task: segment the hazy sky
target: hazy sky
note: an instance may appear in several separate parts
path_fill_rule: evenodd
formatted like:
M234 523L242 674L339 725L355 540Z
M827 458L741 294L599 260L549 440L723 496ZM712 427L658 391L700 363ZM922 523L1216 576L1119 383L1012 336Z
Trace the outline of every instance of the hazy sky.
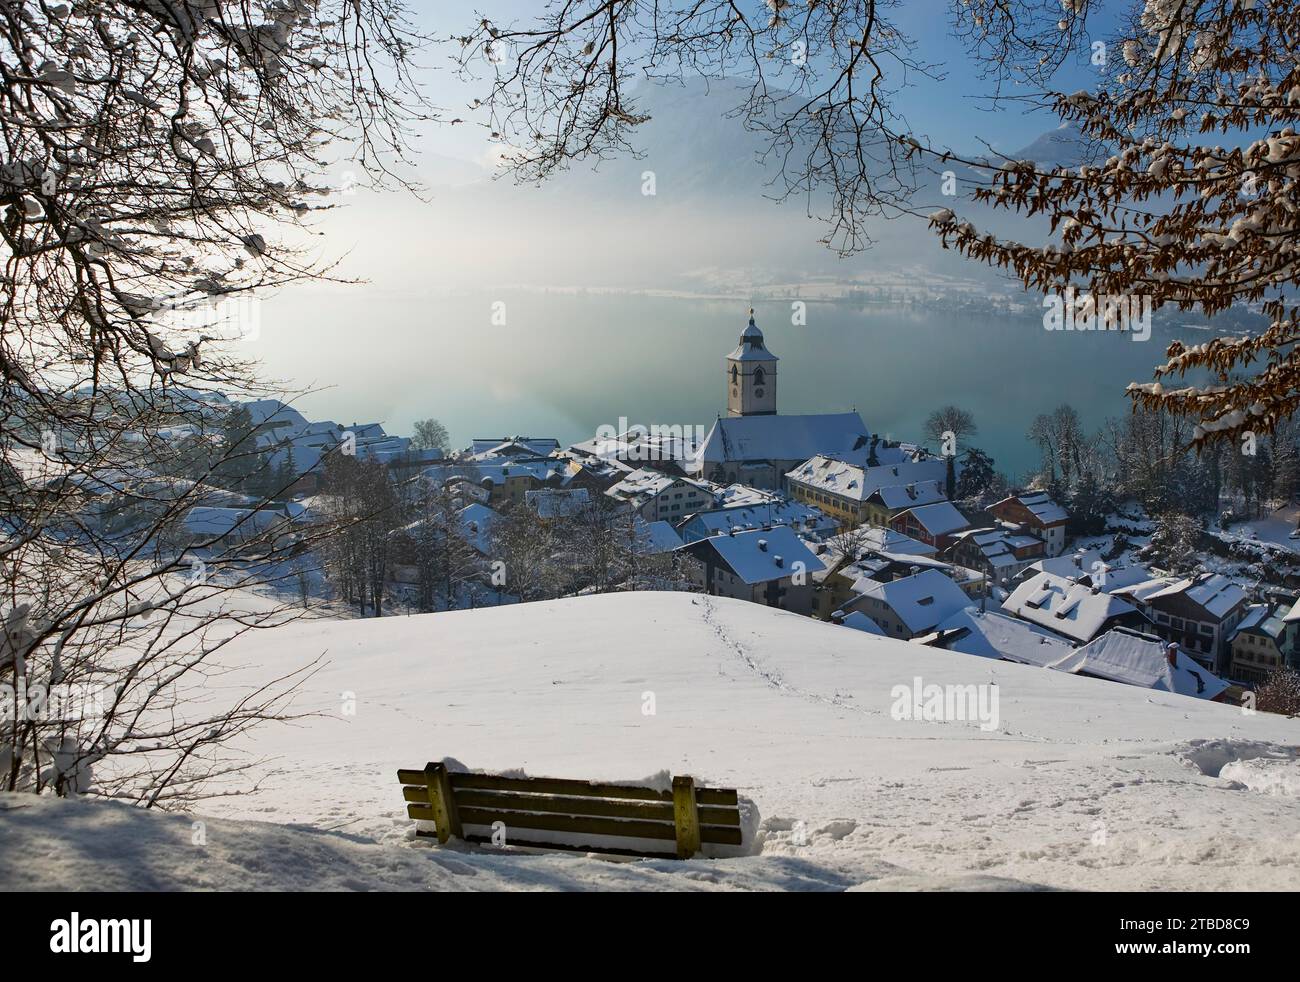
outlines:
M577 370L616 376L626 365L606 363L586 340L591 324L569 327L552 319L528 320L527 300L515 292L510 329L489 331L489 306L514 287L700 290L736 295L742 315L749 283L793 282L813 276L853 279L875 265L899 259L904 231L877 252L841 261L817 245L821 229L789 204L778 209L760 195L721 199L702 184L680 193L672 177L708 154L730 154L732 147L705 145L726 127L716 106L681 126L682 135L658 150L665 185L656 199L643 198L632 179L644 164L628 160L594 177L581 165L557 186L519 189L506 182L468 184L492 158L493 145L466 105L479 89L458 79L437 49L425 55L429 100L470 121L465 126L430 126L417 139L417 164L430 189L430 201L354 188L346 165L339 165L337 208L320 216L312 244L326 257L343 257L338 273L367 281L355 286L305 285L288 289L265 302L256 353L270 374L294 387L325 387L300 401L309 416L346 421L379 420L401 434L421 415L493 421L475 429L530 430L528 418L510 426L497 409L519 403L519 384L549 387L575 384ZM999 150L1015 151L1057 124L1053 116L1026 114L1020 106L994 112L979 97L990 91L975 75L960 44L947 33L948 3L910 0L889 15L920 42L917 58L945 64L949 77L940 82L917 78L895 101L915 130L954 148L978 151L981 138ZM555 358L544 378L491 370L519 356L517 329L545 330L547 349ZM479 19L470 5L417 2L421 28L443 38ZM496 22L528 17L540 0L481 0L477 8ZM628 305L629 322L608 327L651 339L662 325L635 320L646 307ZM1082 58L1058 82L1067 91L1096 81ZM409 359L412 350L428 361L425 385L411 383ZM440 378L457 377L455 408L440 404ZM752 167L752 155L736 140L736 167ZM721 355L713 341L690 355L711 361ZM456 442L476 435L468 422L451 427ZM827 407L852 402L850 393L827 392ZM505 374L513 379L510 393L500 389ZM464 402L482 399L482 412Z

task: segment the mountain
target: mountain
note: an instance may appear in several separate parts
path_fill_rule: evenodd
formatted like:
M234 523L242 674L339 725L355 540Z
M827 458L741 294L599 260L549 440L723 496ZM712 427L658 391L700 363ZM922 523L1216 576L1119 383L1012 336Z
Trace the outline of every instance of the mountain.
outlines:
M1075 168L1092 159L1087 139L1074 122L1066 121L1058 127L1043 134L1024 147L1008 155L1015 160L1033 160L1041 167L1054 167Z

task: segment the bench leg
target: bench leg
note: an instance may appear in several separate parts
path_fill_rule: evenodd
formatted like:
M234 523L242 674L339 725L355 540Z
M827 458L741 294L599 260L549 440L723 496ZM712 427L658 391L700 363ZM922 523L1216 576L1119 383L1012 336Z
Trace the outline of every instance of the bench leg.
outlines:
M701 842L699 819L693 778L689 776L678 776L673 778L673 798L677 853L678 859L688 859L700 850Z
M433 811L439 844L445 844L451 836L463 837L462 830L451 786L450 776L444 764L429 762L424 771L430 805Z

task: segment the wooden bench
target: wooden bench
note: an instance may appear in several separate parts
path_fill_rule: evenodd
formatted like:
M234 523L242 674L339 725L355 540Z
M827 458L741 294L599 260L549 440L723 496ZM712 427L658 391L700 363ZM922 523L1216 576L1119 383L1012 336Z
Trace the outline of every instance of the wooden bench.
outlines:
M450 772L443 763L430 763L422 770L398 770L409 818L435 823L436 833L420 830L417 835L436 836L440 844L454 836L468 842L493 843L492 830L504 831L504 845L659 858L691 858L705 844L740 845L742 841L737 792L733 789L696 787L691 776L673 777L671 790L546 778L513 778L489 774ZM470 825L486 831L464 831Z

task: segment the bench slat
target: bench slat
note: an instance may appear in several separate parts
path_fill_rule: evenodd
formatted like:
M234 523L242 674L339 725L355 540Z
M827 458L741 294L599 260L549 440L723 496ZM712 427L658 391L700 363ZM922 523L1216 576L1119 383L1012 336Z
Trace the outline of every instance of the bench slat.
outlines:
M556 796L526 795L517 793L470 790L461 790L454 793L458 808L479 807L550 813L670 821L673 814L671 805L666 802L623 802L589 798ZM700 807L700 823L722 826L740 826L739 810L721 807ZM422 788L408 788L403 790L406 801L421 802L427 800Z
M468 789L523 792L542 794L672 802L671 792L636 786L628 786L548 778L507 778L489 774L456 773L451 775L453 790Z
M521 840L508 840L507 845L511 847L530 848L550 851L555 850L588 853L594 852L603 854L642 858L669 859L673 860L677 858L675 852L654 852L631 849L623 849L600 846L593 846ZM467 834L464 840L468 842L491 845L491 837L472 834ZM417 835L428 835L428 833L417 833Z
M460 809L461 823L490 826L499 821L505 824L508 833L513 828L582 833L594 835L663 840L675 840L675 833L673 824L639 820L622 820L606 818L545 814L468 807Z
M742 845L742 830L738 827L725 827L710 825L700 825L701 842L711 844Z
M696 799L698 804L731 807L738 807L738 795L736 789L719 789L703 787L696 787Z

